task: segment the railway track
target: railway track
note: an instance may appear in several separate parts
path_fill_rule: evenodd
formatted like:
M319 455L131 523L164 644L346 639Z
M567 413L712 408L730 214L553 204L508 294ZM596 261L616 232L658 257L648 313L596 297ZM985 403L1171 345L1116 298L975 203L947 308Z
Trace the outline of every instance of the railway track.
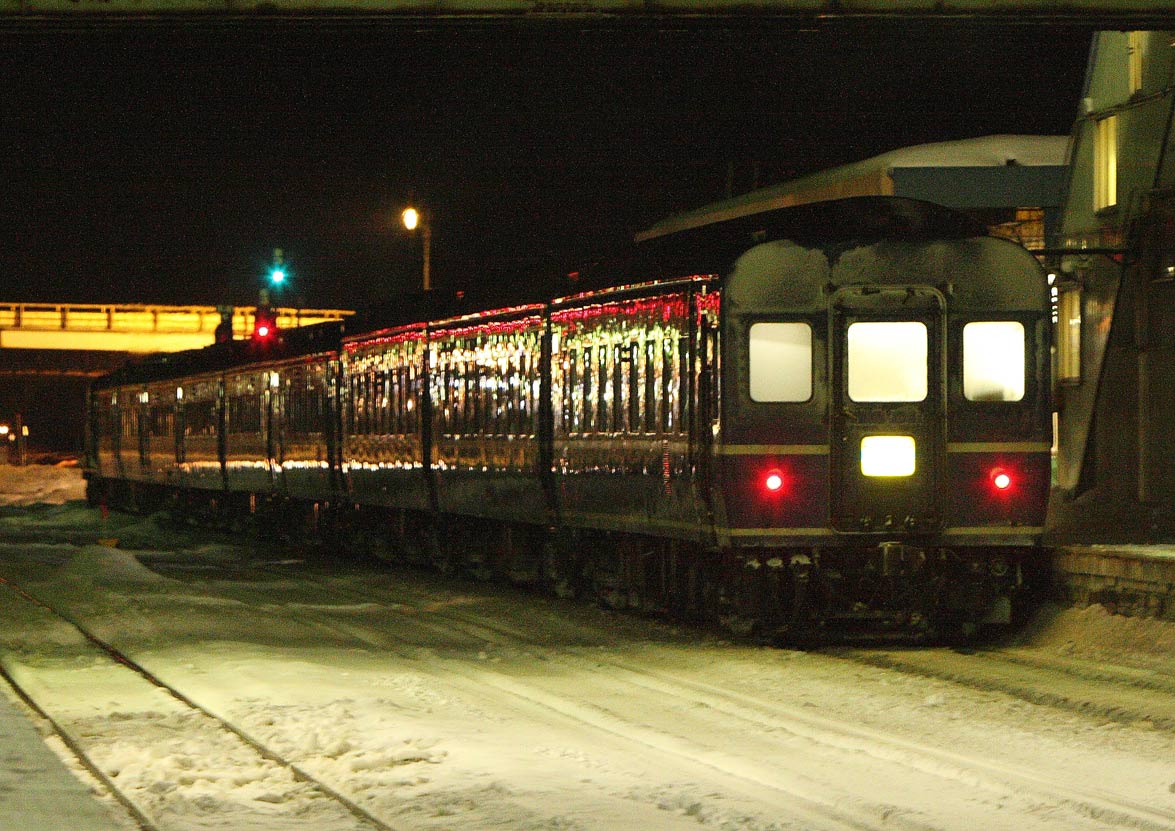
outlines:
M700 706L755 731L780 731L830 752L847 752L983 791L995 799L1061 807L1077 818L1090 819L1114 828L1167 829L1175 828L1175 809L1157 808L1087 784L1078 788L1021 766L991 761L842 721L816 716L802 709L707 682L600 654L553 653L546 641L524 627L503 623L501 617L476 613L467 605L434 605L427 596L421 596L411 610L414 624L515 650L527 650L529 659L579 672L587 665L622 692L634 690L663 701L675 701L681 710ZM984 652L982 656L964 655L943 649L901 652L837 651L837 658L938 677L957 683L968 677L975 688L1017 694L1025 700L1086 713L1113 710L1126 722L1148 718L1162 728L1175 727L1175 722L1154 715L1175 702L1175 686L1156 674L1100 667L1094 677L1080 677L1094 669L1088 662L1046 659L1026 653ZM579 702L562 700L532 683L523 683L502 673L491 680L481 669L468 678L601 729L632 737L635 731L613 712L585 719ZM1049 688L1061 673L1087 689L1111 681L1141 692L1134 705L1099 709L1080 696L1030 692ZM326 595L377 604L403 614L405 587L397 586L394 602L380 590L350 588L286 566L266 565L266 572L315 582ZM882 805L865 805L847 820L851 823L883 821L887 827L903 827ZM1000 662L1031 669L1037 686L1001 682ZM970 665L968 671L946 669L933 673L934 661L944 655L953 659L952 666ZM675 745L667 750L683 758L706 758L697 749ZM640 740L648 746L666 750L663 732ZM711 759L708 763L726 773L741 774ZM899 665L894 654L911 656ZM818 812L827 812L831 806L815 805ZM793 800L799 788L786 795Z
M966 791L979 811L1005 812L1013 823L987 827L1024 827L1016 817L1064 814L1067 828L1130 828L1146 831L1175 828L1175 812L1085 782L1078 786L1024 766L979 757L815 712L624 655L625 637L604 632L568 617L542 623L562 628L563 637L540 636L529 622L512 622L481 604L441 602L427 589L396 583L388 575L360 575L361 589L298 563L193 565L175 561L174 570L191 569L217 593L265 614L296 603L298 619L333 636L398 658L442 688L454 691L492 712L508 712L547 724L553 731L576 731L601 753L635 756L677 780L702 779L754 799L766 816L787 817L804 829L899 829L921 831L953 826L935 817L931 804L920 804L914 791ZM340 788L317 774L307 759L287 758L199 705L178 688L155 679L150 683L174 690L180 701L220 724L302 782L332 792ZM832 787L838 767L863 766L886 771L906 784L891 801ZM90 632L87 642L121 665L124 660L147 680L152 672ZM1160 697L1170 691L1161 678L1123 671L1120 679ZM359 828L390 828L385 819L349 810ZM716 726L731 737L737 752L701 739ZM418 651L445 644L450 654L439 659L417 662ZM42 611L66 619L81 632L86 627L69 612L42 603ZM361 603L373 613L360 617L332 612L331 603L352 608ZM840 651L828 659L878 666L852 651ZM574 694L552 679L570 675L582 680ZM788 827L746 817L741 829ZM689 806L703 826L708 824L704 800ZM305 585L312 585L320 605L307 605ZM484 659L488 651L503 656L499 663ZM1032 655L1008 656L1029 664ZM338 792L344 806L356 800ZM1036 702L1066 707L1060 700ZM1103 668L1103 681L1114 671Z
M943 680L978 690L1004 693L1028 702L1066 710L1125 724L1143 724L1175 733L1175 680L1153 671L1102 664L1086 660L1045 655L1025 649L986 649L959 651L941 648L918 650L828 650L827 654L852 662Z
M1175 829L1175 809L1158 809L1089 785L1076 789L1032 770L985 760L844 722L818 717L801 709L690 678L596 654L587 659L596 667L609 670L613 679L663 696L704 705L761 730L782 729L812 742L873 757L880 762L899 765L977 787L998 795L1034 795L1044 802L1061 805L1078 816L1094 818L1116 828ZM1094 668L1081 661L1049 661L1023 653L984 652L987 663L977 667L972 659L969 670L950 669L934 672L935 660L945 655L953 658L950 667L965 666L968 656L945 650L907 650L905 662L893 659L893 653L856 651L839 653L850 659L884 668L913 671L978 688L1018 694L1025 700L1089 713L1108 714L1124 721L1145 720L1168 729L1175 729L1175 719L1155 715L1162 707L1175 705L1175 684L1147 673L1102 668L1091 677L1080 677ZM1145 693L1158 691L1173 697L1139 696L1138 707L1127 704L1099 707L1091 704L1092 698L1034 692L1049 685L1045 672L1063 672L1084 689L1105 681L1128 683ZM471 614L460 607L441 608L435 613L459 624L473 635L503 639L504 643L542 647L542 642L523 629L500 623L500 619ZM998 662L1033 668L1042 682L1038 688L992 681ZM374 593L347 591L348 595L375 599ZM543 654L543 661L568 661Z
M96 634L68 613L39 598L11 580L0 577L0 583L11 597L4 607L16 617L40 617L45 624L46 615L69 626L78 635L73 645L75 659L81 655L110 672L133 675L141 682L139 694L152 699L152 707L166 709L169 722L186 724L186 735L213 734L213 741L227 748L226 758L237 759L237 767L257 766L279 780L286 776L297 788L313 790L321 800L333 804L339 813L349 814L355 821L350 825L357 831L399 831L392 825L378 817L293 762L193 700L176 687L164 681L129 655ZM0 674L24 703L48 723L85 769L92 774L127 811L134 823L143 831L162 831L167 827L142 795L123 787L118 780L119 774L102 761L88 732L78 729L68 716L57 712L60 705L52 694L52 682L40 677L35 666L22 666L9 658L0 662ZM315 828L330 811L319 806L306 829ZM169 706L152 693L160 693L169 700ZM331 818L337 826L338 816Z

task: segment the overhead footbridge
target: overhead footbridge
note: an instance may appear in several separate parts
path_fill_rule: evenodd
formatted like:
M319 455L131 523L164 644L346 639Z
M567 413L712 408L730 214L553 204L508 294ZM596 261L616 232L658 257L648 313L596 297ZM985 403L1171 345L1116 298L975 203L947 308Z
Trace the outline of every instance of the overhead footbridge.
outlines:
M136 355L201 348L216 342L218 327L231 325L232 338L243 339L252 336L256 309L251 307L179 306L116 304L64 304L0 303L0 424L21 424L27 431L29 446L37 450L75 453L81 450L87 383L121 365ZM279 308L274 310L279 330L338 320L354 313L346 310ZM9 448L0 444L0 464L4 464Z
M232 336L236 339L248 338L253 330L255 308L234 306L230 311L210 306L47 304L0 304L0 349L68 350L92 352L116 352L136 354L177 351L205 347L215 342L217 328L231 315ZM281 330L342 319L354 313L346 310L276 308L277 326Z

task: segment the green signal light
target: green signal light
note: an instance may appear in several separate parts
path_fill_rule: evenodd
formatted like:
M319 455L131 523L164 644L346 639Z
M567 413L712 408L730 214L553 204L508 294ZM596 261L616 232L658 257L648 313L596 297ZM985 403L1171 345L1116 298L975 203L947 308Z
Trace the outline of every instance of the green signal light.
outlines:
M273 268L270 273L270 281L275 285L280 285L285 282L287 275L284 269L280 268Z

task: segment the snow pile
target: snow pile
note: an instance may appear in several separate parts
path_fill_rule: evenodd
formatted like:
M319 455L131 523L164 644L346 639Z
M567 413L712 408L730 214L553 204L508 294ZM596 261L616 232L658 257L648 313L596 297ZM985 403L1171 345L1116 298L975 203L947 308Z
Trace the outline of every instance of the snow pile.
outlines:
M1052 606L1043 608L1021 636L1023 644L1069 655L1094 659L1119 659L1132 658L1136 660L1170 662L1175 654L1175 623L1150 618L1128 617L1112 613L1099 603L1085 607L1064 609Z
M36 504L47 504L58 505L85 498L85 484L80 469L75 467L37 466L15 466L0 464L0 506L20 506Z

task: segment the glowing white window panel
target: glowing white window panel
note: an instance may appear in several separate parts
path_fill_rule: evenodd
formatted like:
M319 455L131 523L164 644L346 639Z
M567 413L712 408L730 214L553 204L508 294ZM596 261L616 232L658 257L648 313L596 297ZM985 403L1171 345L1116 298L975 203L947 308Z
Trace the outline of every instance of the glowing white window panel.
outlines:
M805 402L812 396L812 332L809 324L801 322L754 323L750 328L749 341L750 395L754 402Z
M861 440L861 470L863 475L877 477L901 477L913 475L916 468L916 443L912 436L867 436Z
M928 392L928 338L925 324L913 320L851 323L847 332L848 360L848 391L850 399L855 402L915 402L925 400Z
M963 328L963 384L965 398L974 401L1021 401L1025 393L1025 334L1023 324L1014 321L971 322Z

